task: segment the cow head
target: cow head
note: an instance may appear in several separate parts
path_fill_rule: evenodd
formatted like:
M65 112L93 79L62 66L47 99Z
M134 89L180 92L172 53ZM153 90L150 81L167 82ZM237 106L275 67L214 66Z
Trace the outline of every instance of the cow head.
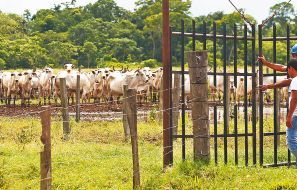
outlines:
M74 68L74 65L72 64L66 64L65 63L64 68L69 74Z
M141 83L147 83L148 82L148 78L142 70L139 69L135 71L136 76L138 81Z

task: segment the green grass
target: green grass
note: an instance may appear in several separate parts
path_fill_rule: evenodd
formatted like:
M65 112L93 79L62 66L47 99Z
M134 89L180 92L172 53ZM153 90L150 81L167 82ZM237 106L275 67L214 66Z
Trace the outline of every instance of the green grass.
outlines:
M224 165L222 161L222 140L219 140L219 163L217 167L212 161L209 165L192 161L192 140L186 140L187 161L181 162L181 142L179 138L174 144L174 166L162 172L162 127L160 123L155 121L138 123L139 141L139 151L141 171L141 189L297 189L297 171L295 167L264 168L257 166L244 167L244 142L242 137L239 141L240 166L234 166L232 158L233 153L232 144L233 140L230 137L229 150L230 164ZM125 142L121 122L107 122L97 121L89 122L83 121L78 124L71 120L72 131L71 138L68 142L62 141L62 124L59 118L52 117L52 158L53 180L53 189L132 189L132 165L131 146L129 142ZM0 189L39 189L39 153L43 147L40 141L41 126L39 118L18 118L0 117ZM270 163L273 150L272 140L267 138L265 148L265 162ZM280 149L280 157L286 155L286 148L283 137ZM190 134L192 129L190 121L187 128L187 133Z

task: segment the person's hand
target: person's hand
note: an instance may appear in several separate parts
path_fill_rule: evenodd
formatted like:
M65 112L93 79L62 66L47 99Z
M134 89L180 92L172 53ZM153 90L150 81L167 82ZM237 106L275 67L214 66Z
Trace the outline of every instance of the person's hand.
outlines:
M267 85L261 85L257 87L260 91L265 91L270 88L269 87L268 85Z
M268 63L267 62L267 61L264 56L259 56L257 60L258 61L264 64Z
M289 128L293 127L292 126L292 117L291 116L287 116L286 122L286 126Z

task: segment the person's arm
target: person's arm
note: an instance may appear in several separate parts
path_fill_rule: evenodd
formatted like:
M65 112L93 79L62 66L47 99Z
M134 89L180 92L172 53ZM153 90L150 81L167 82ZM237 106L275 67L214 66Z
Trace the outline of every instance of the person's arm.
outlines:
M287 70L287 66L279 64L273 63L270 62L265 59L265 57L261 56L263 57L258 57L258 61L262 62L262 64L274 70L282 72L286 72Z
M291 99L289 107L289 110L286 121L286 126L289 128L293 127L292 126L292 117L297 105L297 90L292 90L291 93Z
M263 85L261 86L259 86L259 89L262 91L266 91L264 90L270 89L281 88L289 86L291 83L292 79L288 78L290 79L286 79L276 83Z

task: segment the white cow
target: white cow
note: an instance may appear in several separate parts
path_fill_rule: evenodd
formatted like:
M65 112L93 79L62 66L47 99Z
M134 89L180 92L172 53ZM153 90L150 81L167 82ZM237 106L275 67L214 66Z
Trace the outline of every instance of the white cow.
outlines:
M98 77L96 81L95 81L93 93L94 99L96 100L98 99L100 104L100 100L102 97L105 102L108 98L108 86L107 79L112 72L109 68L104 68L102 69L97 70L97 73ZM116 71L114 72L118 73L120 72Z
M53 77L53 70L50 68L45 68L41 74L40 72L39 80L39 84L38 88L39 94L39 103L40 105L43 97L44 101L44 104L46 104L46 98L48 98L48 102L50 105L51 88L51 81Z
M128 88L131 89L136 89L137 91L138 86L142 85L148 82L148 79L146 75L140 70L135 70L137 71L127 72L128 73L115 72L111 73L107 80L108 86L109 96L107 97L115 97L117 98L123 95L123 85L128 85Z
M13 99L14 101L14 106L15 104L16 97L19 91L19 86L17 77L18 76L13 73L8 72L4 72L2 76L3 94L4 97L6 101L6 104L10 105L10 100Z
M138 86L136 90L137 90L137 97L141 105L141 102L143 98L146 102L147 100L147 98L150 94L150 89L152 92L152 86L150 82L149 82L147 83L146 83L139 85ZM149 81L150 81L150 78L153 78L153 73L149 67L145 67L139 70L141 71L145 74Z
M32 88L32 82L31 84L32 77L32 73L30 73L26 71L22 73L19 79L19 85L21 97L22 102L20 103L23 105L25 105L26 99L27 101L28 106L30 103L30 99Z
M66 88L68 89L72 84L74 80L74 76L75 76L80 73L76 70L72 70L74 69L74 65L70 64L65 64L64 67L65 70L61 71L55 76L54 85L54 95L56 105L57 103L57 98L60 97L60 78L65 78L66 82ZM74 97L71 95L74 93L69 91L68 92L68 97L70 98L72 96L72 102L74 102ZM76 80L76 76L75 79ZM75 82L76 85L76 81Z

